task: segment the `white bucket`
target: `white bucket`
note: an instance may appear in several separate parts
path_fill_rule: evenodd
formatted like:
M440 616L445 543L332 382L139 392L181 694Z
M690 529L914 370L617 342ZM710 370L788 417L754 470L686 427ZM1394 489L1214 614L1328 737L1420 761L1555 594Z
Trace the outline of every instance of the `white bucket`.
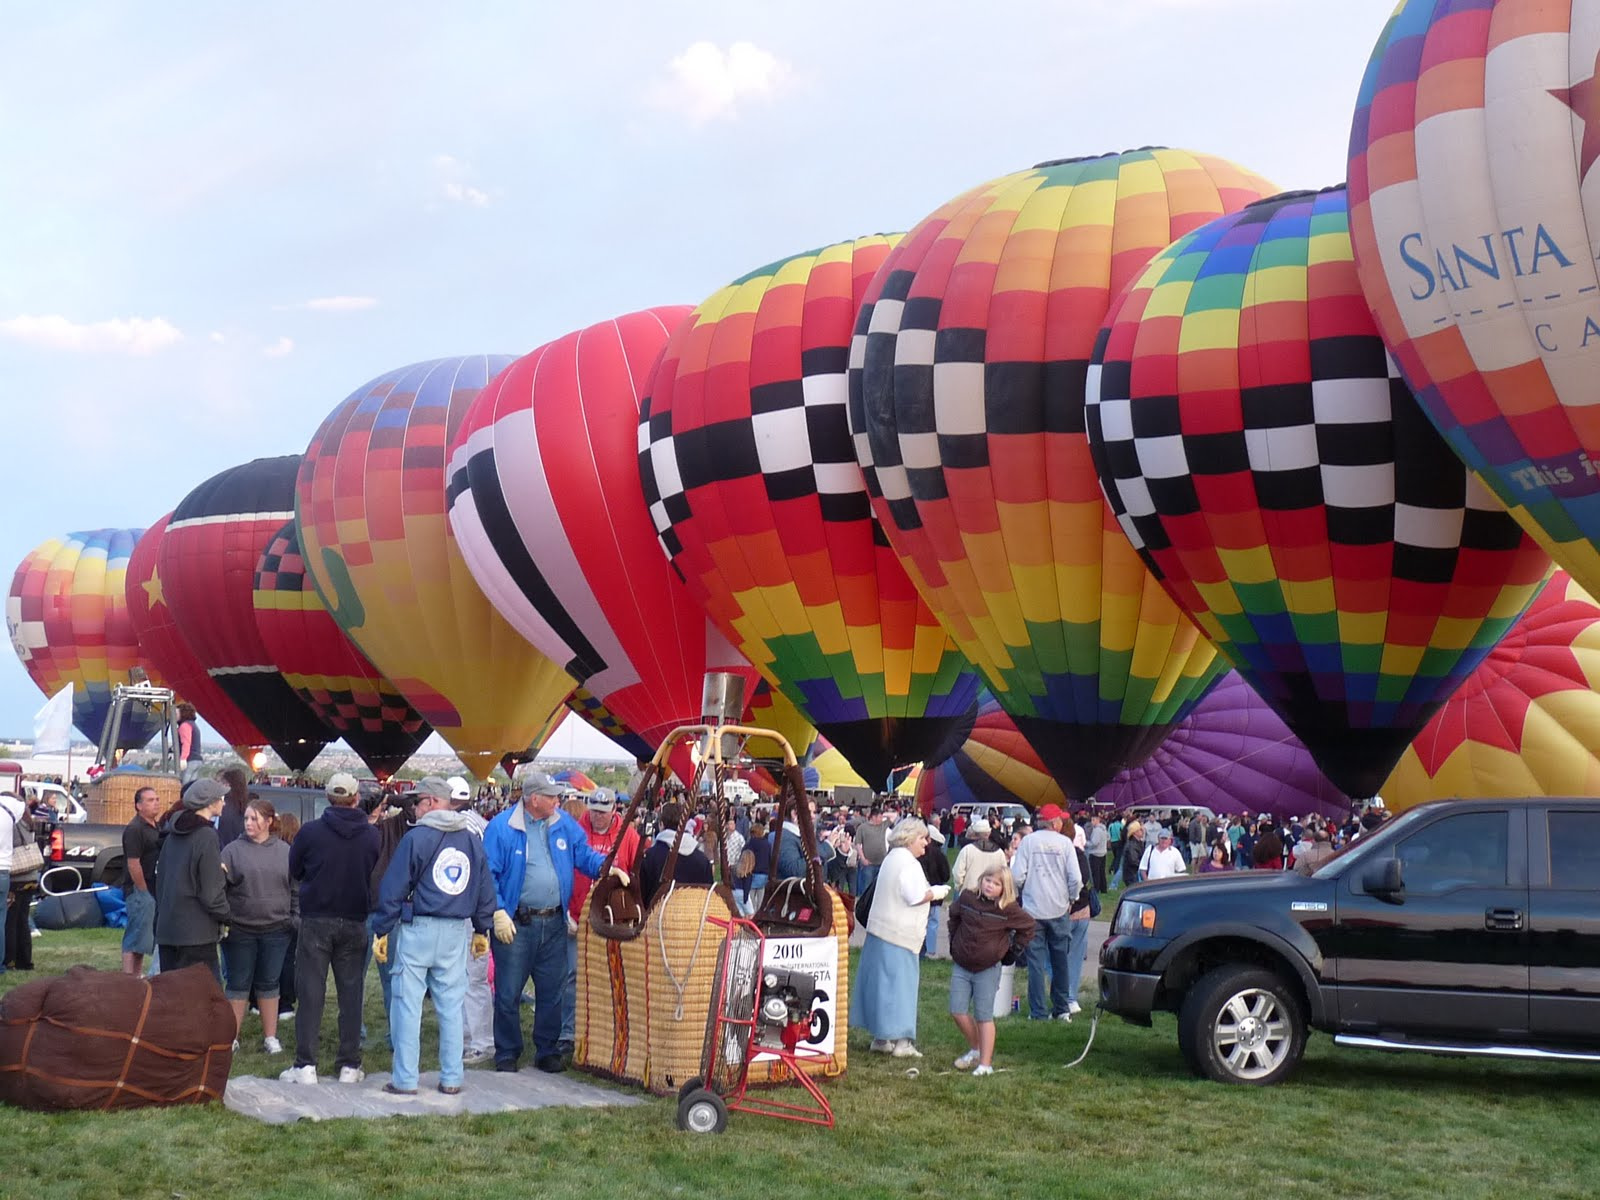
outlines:
M1000 973L1000 977L996 993L994 1010L996 1019L1002 1019L1012 1014L1016 971L1015 965L1002 965Z

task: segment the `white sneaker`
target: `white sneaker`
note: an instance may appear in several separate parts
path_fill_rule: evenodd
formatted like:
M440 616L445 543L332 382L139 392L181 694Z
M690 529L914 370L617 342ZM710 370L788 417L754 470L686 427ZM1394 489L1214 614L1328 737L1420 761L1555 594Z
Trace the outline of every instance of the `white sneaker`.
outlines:
M886 1039L874 1038L869 1046L869 1052L889 1054L893 1052L896 1044Z
M366 1076L363 1069L350 1066L340 1067L338 1078L339 1084L360 1084Z
M477 1050L464 1052L463 1061L466 1064L474 1064L484 1062L492 1058L493 1054L493 1050Z
M239 1053L240 1045L238 1039L234 1039L231 1048L233 1053Z
M292 1021L296 1015L292 1009L286 1012L280 1012L279 1017L279 1022Z
M1072 1014L1070 1010L1056 1015L1054 1019L1066 1023L1070 1023L1072 1019Z
M980 1056L979 1050L971 1049L953 1061L956 1070L970 1070L978 1063Z
M992 1075L994 1072L992 1065L980 1064L973 1069L972 1076L977 1077Z
M910 1039L901 1039L894 1044L892 1052L893 1057L911 1058L912 1057L919 1058L923 1057L922 1053L918 1050Z
M1070 1001L1067 1012L1069 1016L1076 1015L1082 1012L1081 1005L1076 1001Z
M281 1042L277 1037L265 1037L263 1040L263 1051L269 1055L274 1055L282 1053L283 1049Z
M280 1081L299 1084L316 1085L318 1081L316 1065L312 1064L290 1067L279 1074Z

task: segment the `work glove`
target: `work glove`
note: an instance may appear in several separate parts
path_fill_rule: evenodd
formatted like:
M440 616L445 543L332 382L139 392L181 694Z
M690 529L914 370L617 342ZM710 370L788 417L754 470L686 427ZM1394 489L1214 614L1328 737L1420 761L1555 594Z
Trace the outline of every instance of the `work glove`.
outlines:
M471 938L470 949L471 956L474 960L481 959L489 953L489 944L488 937L481 933L474 933Z
M615 865L610 868L609 874L618 879L622 886L627 887L630 881L630 877L627 871L620 867Z
M930 887L931 899L934 901L944 901L948 896L951 890L949 885L941 884Z
M503 944L510 944L514 942L516 934L515 927L511 917L504 909L497 909L493 915L493 926L495 938Z
M577 935L579 927L578 923L572 916L569 911L566 917L567 931L569 937Z
M388 944L389 940L387 934L374 937L373 948L374 959L381 964L388 964Z

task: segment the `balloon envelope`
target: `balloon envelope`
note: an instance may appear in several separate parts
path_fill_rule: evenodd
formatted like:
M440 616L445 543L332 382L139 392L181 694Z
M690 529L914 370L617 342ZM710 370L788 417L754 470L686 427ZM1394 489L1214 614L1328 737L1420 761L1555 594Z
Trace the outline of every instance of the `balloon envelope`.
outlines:
M865 775L882 781L892 766L920 758L973 699L977 679L930 613L877 529L850 442L845 410L848 353L854 314L868 281L896 239L875 235L797 255L752 272L707 299L671 336L641 412L639 465L651 516L671 562L724 635Z
M1600 796L1600 606L1564 572L1558 572L1528 610L1417 736L1382 789L1387 806L1395 812L1429 800L1461 797Z
M638 465L639 399L670 332L691 310L682 306L647 310L598 324L546 344L500 371L476 397L451 441L449 456L450 521L460 550L484 594L521 635L565 670L652 747L675 727L699 719L703 678L708 671L733 671L753 686L755 671L715 628L660 553L640 484Z
M298 697L361 758L380 782L386 781L412 755L431 732L425 721L358 650L328 613L305 570L293 520L279 528L262 552L252 583L252 598L257 628L265 647Z
M167 592L160 566L160 553L172 515L167 513L140 537L130 557L126 577L125 592L130 618L143 654L156 666L166 684L188 703L248 761L252 752L267 745L267 738L210 675L181 632L179 623L167 601Z
M481 778L502 755L528 749L575 683L559 665L534 649L499 615L474 582L448 523L444 453L472 401L493 375L511 362L510 357L480 355L424 362L389 372L360 387L336 407L312 438L300 471L296 493L296 518L305 562L330 613L361 650Z
M1102 482L1130 540L1174 597L1311 751L1334 784L1353 797L1374 796L1413 736L1505 633L1542 584L1548 560L1446 448L1393 373L1359 292L1351 255L1343 188L1281 195L1209 224L1166 249L1123 295L1107 321L1090 384L1089 435Z
M221 472L193 489L177 507L158 547L159 569L167 602L181 635L211 676L293 770L304 770L333 736L331 731L292 690L261 636L254 614L253 583L261 552L292 513L298 455L259 459Z
M74 533L42 543L26 556L14 574L6 605L7 627L15 650L30 677L46 696L53 696L69 683L73 685L72 722L92 743L98 744L110 713L112 688L130 682L130 669L143 665L152 683L160 683L159 670L141 657L125 594L128 562L142 529L102 529ZM144 746L161 727L161 718L139 705L125 710L115 750Z
M1585 0L1540 4L1406 0L1386 25L1362 82L1350 140L1351 227L1364 295L1411 389L1453 449L1562 566L1593 594L1600 594L1600 282L1593 250L1600 237L1600 194L1590 182L1600 150L1600 90L1593 4Z
M1033 809L1050 802L1064 807L1069 801L1039 756L995 698L985 690L959 745L950 754L926 763L917 791L918 803L929 811L940 811L958 803L1022 803Z
M1083 431L1084 382L1096 334L1112 298L1136 271L1177 236L1274 190L1266 181L1224 160L1180 150L1153 148L1043 164L975 188L923 220L887 257L858 316L850 377L850 423L877 515L923 596L1073 797L1084 798L1121 767L1148 752L1220 671L1213 650L1161 591L1119 535L1101 497Z
M1121 809L1136 804L1198 805L1219 813L1269 813L1284 819L1316 813L1331 817L1348 816L1350 801L1324 776L1304 746L1237 672L1228 672L1142 764L1120 774L1094 796L1096 801Z

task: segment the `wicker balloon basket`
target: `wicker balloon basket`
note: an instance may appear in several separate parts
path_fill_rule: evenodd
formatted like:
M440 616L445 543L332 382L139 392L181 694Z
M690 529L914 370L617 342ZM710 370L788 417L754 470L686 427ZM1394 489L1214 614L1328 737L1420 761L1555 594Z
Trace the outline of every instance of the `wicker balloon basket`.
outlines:
M90 784L85 805L90 823L111 824L126 824L135 816L134 797L139 790L146 787L154 787L160 797L163 811L179 801L182 781L176 776L132 771L111 772Z
M714 1005L726 953L729 918L737 915L736 900L727 885L667 884L645 905L636 878L625 884L609 875L610 857L590 895L577 937L578 977L574 1064L587 1072L639 1086L659 1095L675 1094L688 1080L706 1076ZM797 765L786 770L778 821L787 815L798 825L807 861L807 876L773 883L754 921L785 952L827 964L819 974L819 1008L813 1019L817 1037L833 1054L805 1068L809 1075L840 1075L845 1068L848 1025L848 912L836 894L824 885L801 773ZM662 799L664 772L652 765L622 819L631 822L640 803ZM783 1083L786 1069L779 1063L756 1060L750 1067L751 1082ZM671 881L682 836L680 828L661 878ZM726 861L718 861L722 879L729 878ZM720 803L714 803L713 821L720 821Z

